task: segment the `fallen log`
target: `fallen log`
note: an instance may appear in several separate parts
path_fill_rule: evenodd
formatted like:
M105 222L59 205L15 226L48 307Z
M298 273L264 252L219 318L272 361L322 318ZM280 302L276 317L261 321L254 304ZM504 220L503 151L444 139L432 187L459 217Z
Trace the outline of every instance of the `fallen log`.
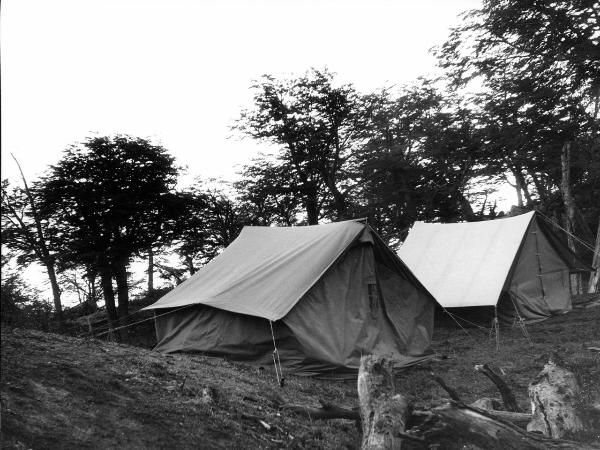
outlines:
M524 411L520 408L512 391L501 377L492 370L486 363L482 365L475 365L475 370L481 373L490 379L496 386L501 394L504 406L507 411L516 412L522 412Z
M433 372L430 372L430 377L440 385L449 395L451 399L459 402L462 401L458 394L454 389L447 385L444 379L437 375Z
M363 434L361 448L365 450L386 449L399 449L402 442L400 435L404 432L407 420L410 416L410 406L407 400L400 394L395 394L392 362L381 357L368 355L361 358L357 384L359 401L359 407Z
M408 448L422 447L429 448L436 447L450 450L467 448L471 449L492 450L519 449L597 449L597 447L573 441L552 439L540 434L530 433L509 422L493 416L486 411L476 409L457 402L451 403L425 411L414 411L409 423L411 428L401 433L405 437L410 436L411 440Z
M552 358L528 387L528 391L531 403L533 418L526 430L540 433L555 438L560 438L566 435L575 433L585 430L584 423L576 406L580 389L575 376L572 372L558 365Z
M482 398L468 405L472 408L485 411L490 415L501 420L507 420L522 428L526 428L533 415L525 413L498 410L499 403L496 399ZM454 389L447 385L447 383L441 377L431 373L431 377L450 395L451 399L459 403L462 403L462 401Z

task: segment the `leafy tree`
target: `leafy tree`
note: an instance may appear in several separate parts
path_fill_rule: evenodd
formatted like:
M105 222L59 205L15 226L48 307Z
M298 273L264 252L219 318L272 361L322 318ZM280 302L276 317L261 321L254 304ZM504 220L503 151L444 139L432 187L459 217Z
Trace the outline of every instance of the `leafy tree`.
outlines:
M560 0L555 2L506 0L485 0L481 8L470 12L462 25L455 29L439 53L441 63L449 72L456 87L476 79L484 87L484 93L480 105L490 145L487 145L488 165L491 169L509 171L515 176L518 191L524 194L529 205L537 204L559 217L562 211L567 230L575 229L592 240L594 234L585 230L595 226L598 218L597 202L586 202L598 181L598 115L600 107L600 27L597 4L594 0Z
M53 295L55 313L59 323L59 327L63 327L63 317L61 297L61 291L57 277L57 229L50 216L39 209L39 192L29 186L19 164L15 159L21 174L23 186L11 188L7 180L2 180L1 196L2 244L18 252L17 263L26 265L37 260L45 269L49 279Z
M246 219L251 223L257 225L265 225L278 224L288 226L295 225L301 213L302 204L299 198L295 195L296 189L288 166L279 162L270 160L266 156L254 160L251 165L245 166L241 174L243 178L234 184Z
M174 191L177 174L173 159L163 147L155 145L143 139L118 135L111 137L92 137L67 149L58 163L51 167L41 184L44 210L52 215L61 227L62 258L83 266L94 268L99 274L109 320L114 323L119 316L127 316L129 299L127 277L127 268L133 255L147 250L163 239L169 239L174 219L185 212L181 211L182 203ZM113 287L113 278L116 284L118 303L117 311Z
M351 151L355 129L353 112L356 93L351 85L334 86L333 74L325 70L312 69L299 78L278 80L270 76L264 76L254 87L254 108L243 111L235 128L245 135L279 146L278 165L272 165L269 170L279 166L278 175L287 177L277 179L279 187L284 189L281 194L289 193L289 188L293 188L295 196L302 201L309 224L317 224L323 214L336 219L346 218L348 214L348 187L343 182L346 178L347 159ZM329 207L323 212L326 200L330 201Z
M9 258L2 254L2 277L0 285L0 320L3 325L25 327L39 329L45 331L49 331L49 320L52 309L50 304L42 300L38 291L30 286L24 281L19 272L9 268Z
M361 113L363 117L361 131L362 147L354 157L357 215L367 216L372 224L385 239L394 244L404 237L405 233L415 220L432 220L455 221L460 219L477 220L467 197L471 182L479 173L476 166L479 144L473 119L467 110L462 109L454 99L442 95L429 81L423 80L420 84L402 89L396 93L386 90L365 96L362 103Z
M199 180L196 184L182 194L186 212L177 218L174 223L174 232L175 251L183 260L189 274L193 275L199 266L205 264L236 238L246 220L239 205L226 194L224 190L216 188L208 188ZM177 271L167 270L170 276L177 278Z

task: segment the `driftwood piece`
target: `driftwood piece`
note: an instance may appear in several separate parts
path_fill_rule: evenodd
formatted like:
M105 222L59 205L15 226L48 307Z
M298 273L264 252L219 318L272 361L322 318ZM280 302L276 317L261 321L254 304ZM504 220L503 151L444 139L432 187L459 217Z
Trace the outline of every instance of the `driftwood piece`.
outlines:
M456 390L447 385L444 379L437 375L433 372L431 372L430 377L440 385L449 395L451 399L460 402L462 401Z
M513 424L493 416L485 411L476 409L457 402L451 403L425 411L415 411L410 422L413 426L402 434L415 439L415 443L421 442L421 447L430 448L441 448L450 450L467 448L471 449L492 450L519 449L592 449L597 447L572 441L552 439L539 434L529 433Z
M540 373L529 386L528 390L531 403L533 418L527 428L528 431L540 432L547 436L558 438L584 430L584 423L577 410L576 403L580 388L574 374L558 365L551 359L544 367Z
M400 449L402 441L401 436L405 429L406 423L410 414L410 407L408 401L401 395L395 393L392 362L381 357L368 355L362 357L358 377L358 390L359 404L363 435L361 448L370 450L381 449Z
M341 419L360 420L358 409L348 409L324 402L320 400L321 407L316 407L292 404L284 404L279 407L283 410L292 412L303 415L310 419Z
M520 408L512 391L501 377L492 370L486 363L482 365L475 365L475 370L483 374L489 378L496 386L500 392L503 402L504 406L507 411L514 412L522 412L524 411Z
M497 399L483 398L470 404L469 406L477 410L483 410L487 412L487 414L498 419L509 421L522 428L526 428L527 425L532 418L531 414L497 410L500 403ZM455 390L446 384L445 380L439 376L435 375L431 372L431 377L447 392L453 400L461 404L462 402Z
M469 406L485 410L498 410L502 407L502 403L498 399L494 398L489 398L485 397L477 400L469 404Z

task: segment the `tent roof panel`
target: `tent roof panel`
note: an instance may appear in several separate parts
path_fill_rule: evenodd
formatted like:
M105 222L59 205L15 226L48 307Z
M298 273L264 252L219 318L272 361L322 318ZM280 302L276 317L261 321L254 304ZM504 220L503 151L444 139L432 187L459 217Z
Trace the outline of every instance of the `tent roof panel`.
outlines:
M449 224L416 222L398 253L401 258L440 304L445 307L458 307L496 305L502 289L534 213L530 212L519 216L489 221Z
M291 227L244 227L237 239L199 271L146 309L171 308L194 304L203 304L233 312L261 317L271 320L278 320L285 316L291 309L359 235L365 228L365 224L354 221L346 221L322 225Z

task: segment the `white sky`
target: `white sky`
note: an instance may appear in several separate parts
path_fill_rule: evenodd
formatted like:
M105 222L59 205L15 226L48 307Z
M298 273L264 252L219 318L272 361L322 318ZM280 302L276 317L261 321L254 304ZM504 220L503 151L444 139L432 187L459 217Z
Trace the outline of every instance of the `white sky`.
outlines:
M480 6L480 0L228 0L215 1L157 0L4 0L1 9L2 177L17 175L9 153L13 151L30 179L40 174L48 165L57 162L63 148L93 133L121 133L150 138L166 147L193 176L233 178L238 164L244 164L261 148L250 140L229 139L229 127L251 100L249 85L263 74L286 75L301 74L312 66L336 71L340 81L353 83L363 92L393 84L403 84L435 71L435 59L427 50L444 42L450 27L459 23L458 13Z
M9 153L15 153L29 179L39 176L48 165L56 163L65 147L94 133L105 134L122 133L149 138L167 148L180 165L188 166L189 176L234 178L236 171L262 148L251 140L230 139L230 127L251 99L250 84L264 73L279 76L299 75L311 67L326 67L337 73L340 82L351 82L364 92L391 85L409 83L419 76L436 73L435 59L428 49L445 41L450 27L459 24L459 13L481 6L479 0L105 0L3 0L0 15L2 177L16 178L17 172Z

